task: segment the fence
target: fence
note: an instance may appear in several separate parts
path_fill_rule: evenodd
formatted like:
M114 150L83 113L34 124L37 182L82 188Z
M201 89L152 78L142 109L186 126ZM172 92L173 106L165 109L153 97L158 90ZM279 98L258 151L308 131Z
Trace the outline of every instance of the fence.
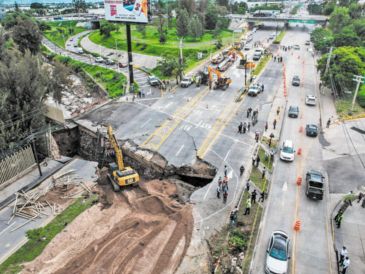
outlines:
M31 146L29 145L6 157L0 161L0 190L4 187L14 178L24 173L24 171L35 164L35 158Z

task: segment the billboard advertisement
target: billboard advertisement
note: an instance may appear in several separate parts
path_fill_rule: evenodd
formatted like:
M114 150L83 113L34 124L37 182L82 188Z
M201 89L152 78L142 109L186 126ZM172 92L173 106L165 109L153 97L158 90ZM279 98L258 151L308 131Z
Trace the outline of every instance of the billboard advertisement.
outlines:
M133 23L148 23L148 0L104 0L105 14L105 19L109 21L113 21Z

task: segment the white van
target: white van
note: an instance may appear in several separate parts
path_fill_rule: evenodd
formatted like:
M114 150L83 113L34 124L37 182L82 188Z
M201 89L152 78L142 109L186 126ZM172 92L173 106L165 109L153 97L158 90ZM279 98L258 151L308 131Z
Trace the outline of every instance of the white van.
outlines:
M295 152L293 144L294 143L290 140L285 140L283 143L283 145L280 152L280 159L284 161L294 161L295 156Z

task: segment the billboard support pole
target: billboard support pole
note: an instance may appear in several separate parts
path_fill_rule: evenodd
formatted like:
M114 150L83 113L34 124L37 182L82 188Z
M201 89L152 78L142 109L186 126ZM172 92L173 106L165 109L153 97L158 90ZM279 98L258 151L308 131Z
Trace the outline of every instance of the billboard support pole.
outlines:
M130 24L128 23L127 22L126 27L127 42L128 58L129 77L129 91L133 93L134 91L134 89L133 82L134 84L133 68L132 52L131 37L131 33Z

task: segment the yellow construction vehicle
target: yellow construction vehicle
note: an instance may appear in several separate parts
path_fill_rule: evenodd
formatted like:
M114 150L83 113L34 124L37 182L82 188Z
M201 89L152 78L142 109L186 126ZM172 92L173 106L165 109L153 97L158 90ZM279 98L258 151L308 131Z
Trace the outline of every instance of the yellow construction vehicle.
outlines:
M233 56L234 60L236 60L236 54L240 56L241 58L238 66L236 67L239 68L244 68L245 64L247 60L243 53L239 50L235 49L237 48L232 47L229 52L228 54L229 56Z
M226 90L232 82L232 80L228 77L226 77L222 76L221 72L211 67L208 67L209 83L209 87L212 87L213 84L213 89L219 89ZM214 81L213 76L213 74L216 74L217 78L216 81Z
M107 129L108 137L111 144L115 153L116 163L109 163L109 172L108 177L113 187L114 191L119 191L121 187L138 183L140 180L139 174L134 170L130 167L125 167L124 165L122 151L118 144L118 143L113 132L113 128L109 125Z

